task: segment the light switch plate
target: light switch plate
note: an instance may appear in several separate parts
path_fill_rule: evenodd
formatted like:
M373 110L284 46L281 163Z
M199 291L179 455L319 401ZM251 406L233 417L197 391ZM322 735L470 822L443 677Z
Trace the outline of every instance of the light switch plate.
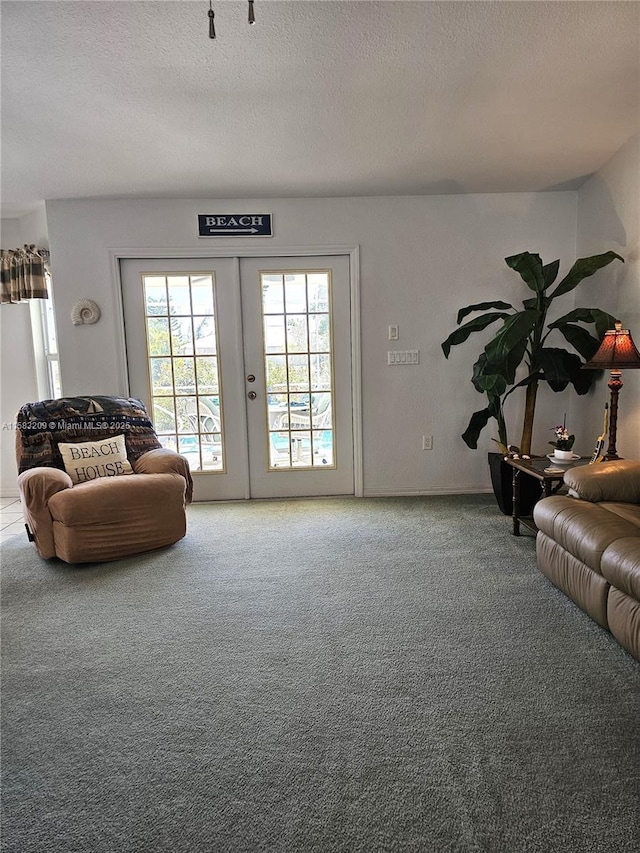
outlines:
M396 351L388 351L388 365L414 365L419 364L419 350Z

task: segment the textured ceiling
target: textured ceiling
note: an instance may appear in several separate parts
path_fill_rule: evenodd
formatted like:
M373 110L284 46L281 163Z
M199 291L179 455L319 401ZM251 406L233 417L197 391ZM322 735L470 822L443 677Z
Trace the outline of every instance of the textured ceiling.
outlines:
M640 2L457 2L255 0L256 26L247 25L247 3L215 0L217 40L208 39L208 0L172 2L1 0L2 33L2 216L20 216L41 199L79 197L209 197L326 196L522 191L577 187L639 129Z

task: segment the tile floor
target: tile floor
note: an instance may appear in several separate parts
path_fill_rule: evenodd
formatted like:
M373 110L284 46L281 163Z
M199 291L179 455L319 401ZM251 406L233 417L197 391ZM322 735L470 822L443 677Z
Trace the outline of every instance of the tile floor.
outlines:
M4 541L16 535L21 535L26 536L22 511L19 498L15 497L9 498L0 498L0 542Z

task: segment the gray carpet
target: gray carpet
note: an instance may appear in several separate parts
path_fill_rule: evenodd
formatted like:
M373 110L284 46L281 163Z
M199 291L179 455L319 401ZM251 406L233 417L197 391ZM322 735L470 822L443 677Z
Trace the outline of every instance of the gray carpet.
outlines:
M536 569L533 537L515 538L489 496L439 498L287 501L193 506L189 511L189 536L172 549L115 563L79 568L39 560L27 542L11 541L2 549L3 651L3 851L14 853L177 853L239 851L443 851L620 853L640 850L640 667L617 643L550 584Z

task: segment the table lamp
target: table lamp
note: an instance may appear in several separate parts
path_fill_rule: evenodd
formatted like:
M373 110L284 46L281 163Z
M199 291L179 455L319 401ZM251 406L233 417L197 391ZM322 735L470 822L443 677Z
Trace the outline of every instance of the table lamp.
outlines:
M599 348L589 361L581 366L586 369L610 369L611 373L608 385L611 392L609 438L609 444L604 460L614 460L619 458L616 449L617 417L619 391L623 385L621 378L621 369L629 369L640 368L640 353L636 347L628 330L623 330L621 322L615 322L615 329L606 331Z

